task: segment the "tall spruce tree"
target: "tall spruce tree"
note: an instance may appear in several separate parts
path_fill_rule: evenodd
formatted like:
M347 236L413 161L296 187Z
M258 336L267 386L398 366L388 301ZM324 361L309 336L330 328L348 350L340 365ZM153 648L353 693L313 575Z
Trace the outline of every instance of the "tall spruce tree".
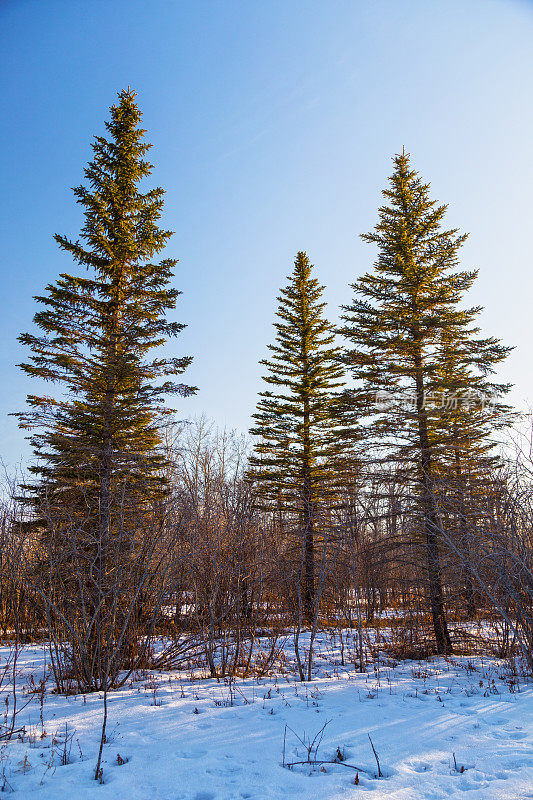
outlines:
M268 345L273 357L259 362L268 369L263 380L274 389L261 392L251 432L257 439L250 463L263 509L282 510L296 521L302 541L303 561L301 580L303 612L308 619L312 618L315 599L315 536L327 510L337 502L348 464L345 437L338 435L344 423L338 401L338 391L343 385L343 368L339 360L340 350L334 343L335 335L334 328L323 315L325 303L320 301L324 289L312 275L312 266L306 253L299 251L294 262L294 270L278 300L275 344Z
M194 390L171 379L186 369L191 357L166 358L152 352L181 331L184 325L166 320L167 312L174 309L179 291L169 286L176 263L175 259L152 260L165 246L173 232L157 227L162 212L164 190L158 187L141 193L139 183L151 174L153 166L144 158L151 145L146 143L133 90L121 91L106 123L107 137L97 136L92 144L93 158L85 170L87 185L73 189L78 203L83 207L85 221L78 241L56 234L57 245L88 271L86 275L61 274L56 283L46 286L46 293L35 298L43 308L33 318L42 335L24 333L19 340L32 351L28 361L20 366L30 376L57 384L56 396L28 395L29 410L19 414L21 426L32 429L31 441L37 459L32 469L36 481L29 487L36 514L53 518L56 538L73 526L84 529L88 552L87 602L101 605L106 582L107 554L118 516L123 531L125 504L138 521L146 506L165 493L161 427L164 416L172 412L163 405L166 394L186 395Z
M361 238L379 249L374 268L351 285L357 295L352 304L344 307L342 332L348 341L345 362L358 384L350 399L360 416L368 416L367 435L374 443L380 460L399 459L418 491L421 524L424 536L429 595L437 652L452 652L445 611L439 534L442 524L436 499L437 485L448 464L448 474L456 452L479 455L490 450L494 418L507 410L500 403L492 407L491 415L478 413L469 420L460 406L468 392L473 403L480 400L472 392L505 393L510 387L489 383L485 378L509 352L495 339L478 339L479 328L471 326L481 308L459 309L462 296L472 285L478 272L458 270L458 254L467 236L441 226L447 207L429 199L429 187L411 167L408 153L396 155L389 187L382 192L386 203L379 210L379 221L374 230ZM453 414L453 399L459 399L458 409Z
M167 311L174 309L179 291L169 286L177 260L168 258L153 264L151 259L164 248L173 233L156 226L163 207L163 189L157 188L141 193L137 184L151 173L153 166L143 159L151 145L143 141L145 131L139 127L141 116L132 90L120 92L118 105L111 107L111 120L105 123L110 138L96 136L93 145L94 158L85 170L88 187L75 187L74 194L84 209L85 222L79 242L56 234L57 244L90 272L88 276L62 274L55 284L46 286L47 294L34 298L45 307L33 319L44 335L22 334L19 340L33 351L27 363L19 365L29 375L57 384L63 393L58 397L28 395L31 410L18 414L22 426L37 429L31 439L38 461L31 470L40 480L35 489L41 497L43 484L52 491L82 489L86 498L93 496L99 508L99 525L106 530L109 525L109 498L111 487L127 480L130 490L139 491L139 499L162 487L161 417L171 412L163 404L164 396L171 393L185 395L195 390L165 378L182 373L192 358L148 357L151 351L179 333L185 325L165 320Z

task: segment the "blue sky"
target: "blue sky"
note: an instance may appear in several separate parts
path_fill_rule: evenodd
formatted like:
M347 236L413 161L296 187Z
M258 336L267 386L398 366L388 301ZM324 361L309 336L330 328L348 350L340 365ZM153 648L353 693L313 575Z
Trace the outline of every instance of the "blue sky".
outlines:
M533 142L533 3L522 0L283 0L199 1L129 0L4 0L0 2L1 93L0 101L2 313L0 317L1 454L10 465L29 454L22 434L8 412L21 409L31 382L15 366L24 357L15 337L30 327L36 304L31 297L73 265L52 241L55 231L77 237L82 219L69 187L81 183L92 136L103 132L103 122L118 90L131 85L137 92L156 167L152 180L167 190L164 224L176 232L167 253L180 259L174 283L183 291L176 318L189 326L169 348L169 353L195 355L186 379L201 388L197 396L179 402L183 417L205 413L219 424L247 430L260 384L258 360L266 355L279 291L299 249L307 250L326 289L330 318L338 319L338 306L351 300L348 285L371 266L375 253L357 237L374 226L392 155L405 146L438 200L449 203L448 222L471 233L463 252L463 267L481 269L469 301L486 306L481 318L483 331L517 347L498 376L517 385L512 399L523 409L533 397L533 378L530 365L533 324L532 230Z

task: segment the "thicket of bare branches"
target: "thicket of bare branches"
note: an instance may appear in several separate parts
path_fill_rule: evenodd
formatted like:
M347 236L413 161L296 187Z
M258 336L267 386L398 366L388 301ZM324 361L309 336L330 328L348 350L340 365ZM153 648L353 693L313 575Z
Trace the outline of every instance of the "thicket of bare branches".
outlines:
M35 523L16 499L18 480L6 487L1 511L0 582L0 632L4 641L13 643L13 655L1 673L6 681L16 665L17 649L27 641L48 640L56 689L63 692L103 690L122 685L136 669L190 667L215 677L258 674L276 666L280 640L293 636L300 679L309 681L313 674L313 641L319 628L351 630L350 658L361 671L376 645L400 658L425 657L434 652L424 547L415 488L391 465L386 472L370 468L355 477L334 510L316 524L314 616L309 622L302 613L303 546L297 520L281 513L266 514L256 509L253 485L248 481L246 441L234 434L220 433L203 419L174 431L168 442L170 495L137 515L131 512L126 484L115 499L114 538L105 555L105 570L94 568L101 556L98 541L88 543L78 515L71 526L48 517ZM529 439L518 441L513 455L466 489L444 480L436 486L445 603L454 651L462 654L482 649L501 657L517 658L533 673L533 461ZM302 630L311 631L302 650Z

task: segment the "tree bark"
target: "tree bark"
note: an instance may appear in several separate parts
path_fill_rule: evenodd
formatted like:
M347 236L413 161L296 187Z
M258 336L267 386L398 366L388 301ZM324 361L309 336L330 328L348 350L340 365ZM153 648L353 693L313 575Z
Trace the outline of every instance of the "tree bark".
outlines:
M421 355L419 349L415 354L416 399L420 452L421 479L423 498L423 512L428 578L428 589L437 653L442 654L452 654L452 647L448 629L445 610L439 549L438 544L439 520L435 502L432 469L431 447L429 442L426 411L424 405L424 385Z
M304 400L304 432L303 473L303 528L302 532L304 553L302 582L303 586L303 611L307 622L312 622L314 615L315 594L314 555L314 512L312 492L312 482L310 458L310 435L309 402L307 396Z

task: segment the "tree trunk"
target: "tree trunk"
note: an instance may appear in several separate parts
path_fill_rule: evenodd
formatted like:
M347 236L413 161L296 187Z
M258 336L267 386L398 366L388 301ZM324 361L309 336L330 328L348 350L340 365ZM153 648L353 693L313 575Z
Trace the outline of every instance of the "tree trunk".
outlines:
M306 513L304 523L304 555L303 578L303 601L304 615L307 621L312 621L314 614L315 586L314 571L314 538L312 514Z
M314 558L314 513L312 491L312 483L310 457L310 435L309 402L306 396L304 400L304 415L303 492L303 548L304 552L302 581L303 587L303 608L304 616L307 622L312 622L314 615L315 593Z
M111 486L113 470L113 422L116 390L115 386L118 327L118 313L115 305L112 315L111 329L109 334L108 357L105 400L103 407L102 432L102 446L100 458L98 526L98 551L96 564L97 596L97 609L93 616L93 626L90 638L90 655L92 664L99 667L100 688L106 688L101 686L102 669L106 659L106 654L102 652L104 619L106 612L105 606L106 578L111 520Z
M436 644L437 654L451 654L452 648L446 618L438 542L439 520L435 502L432 471L432 461L427 426L427 417L424 405L424 388L421 353L415 351L417 418L418 422L420 453L421 478L423 497L423 508L424 530L425 535L429 598Z

